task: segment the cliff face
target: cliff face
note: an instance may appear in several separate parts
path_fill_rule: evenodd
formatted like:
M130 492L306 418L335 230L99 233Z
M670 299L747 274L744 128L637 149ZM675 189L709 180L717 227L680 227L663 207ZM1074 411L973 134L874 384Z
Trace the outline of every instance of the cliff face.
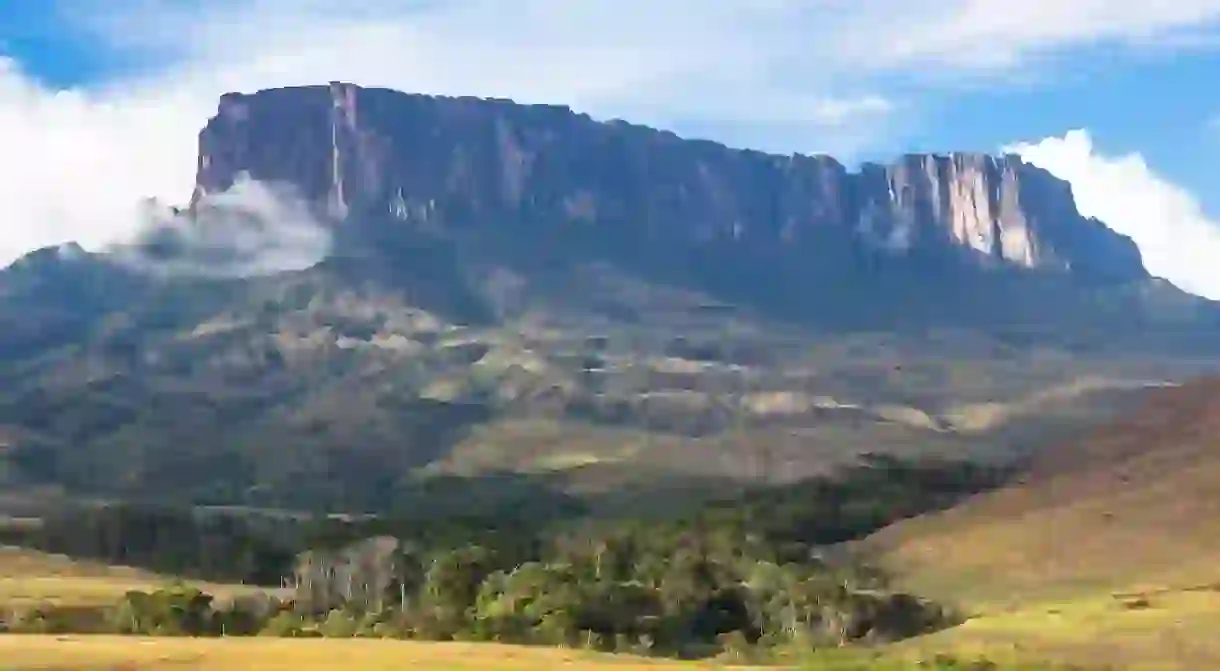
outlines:
M1015 157L978 154L908 155L890 165L866 164L855 174L829 156L781 156L732 149L618 121L601 123L561 106L520 105L500 100L431 97L336 83L222 96L217 114L200 134L196 197L229 187L243 170L255 179L291 182L334 221L374 215L447 227L596 227L633 243L672 242L696 244L717 241L810 254L837 254L835 244L880 250L891 255L947 257L1120 280L1146 277L1137 248L1130 240L1077 213L1069 184Z
M1000 157L962 153L947 155L908 155L892 165L866 165L857 179L861 205L852 215L848 224L885 248L898 250L944 245L972 252L980 258L998 259L1020 267L1056 269L1115 279L1133 279L1146 276L1138 250L1130 239L1115 233L1096 220L1083 218L1077 210L1069 184L1013 155Z

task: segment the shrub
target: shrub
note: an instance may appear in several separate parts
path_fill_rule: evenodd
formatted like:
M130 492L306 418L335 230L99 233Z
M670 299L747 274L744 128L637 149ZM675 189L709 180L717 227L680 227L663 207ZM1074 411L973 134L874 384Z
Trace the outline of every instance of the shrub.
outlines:
M355 637L360 628L359 616L341 609L336 609L329 612L324 621L318 626L318 630L323 637L330 638L351 638Z
M115 632L130 634L203 636L219 634L221 621L212 607L213 598L195 588L178 585L151 593L130 590L110 611L108 621Z
M258 634L259 636L278 637L309 637L309 623L301 616L291 612L285 611L279 613L266 622Z

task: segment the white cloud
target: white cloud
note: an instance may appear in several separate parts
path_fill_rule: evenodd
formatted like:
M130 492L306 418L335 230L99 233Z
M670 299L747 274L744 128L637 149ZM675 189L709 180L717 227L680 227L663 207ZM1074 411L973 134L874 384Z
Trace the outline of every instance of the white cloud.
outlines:
M841 44L856 57L884 65L927 63L970 70L1003 71L1020 65L1027 59L1072 47L1100 44L1117 44L1129 47L1155 47L1167 44L1180 48L1215 47L1214 37L1220 21L1220 0L1175 0L1166 3L1141 0L960 0L936 3L907 1L902 9L895 0L873 5L887 4L888 14L872 13L862 18L857 30L841 32Z
M140 227L131 238L106 248L113 258L138 270L162 276L246 277L309 268L330 253L332 239L330 229L314 217L308 204L292 185L268 184L249 179L249 175L240 175L228 190L205 195L198 200L192 217L155 200L145 201L140 218Z
M1086 216L1097 217L1115 230L1131 237L1139 247L1149 272L1167 279L1185 290L1214 299L1220 298L1220 223L1209 218L1198 200L1184 189L1170 182L1150 169L1141 155L1106 156L1097 151L1087 130L1073 130L1060 137L1047 138L1037 142L1017 144L1004 149L1019 154L1026 160L1071 183L1079 209Z
M190 187L193 172L194 134L186 129L198 121L200 109L179 109L173 100L133 95L106 97L80 91L47 91L23 76L12 62L0 59L0 146L5 150L0 165L0 263L32 248L76 240L89 249L133 233L138 226L139 197L150 195L175 195Z
M341 80L421 92L511 97L524 102L562 102L600 117L620 117L691 133L714 132L720 141L774 151L833 151L845 159L886 142L892 117L912 124L910 114L893 114L903 103L874 88L879 76L927 72L926 61L956 69L1013 65L1032 54L1098 40L1147 43L1197 29L1215 17L1220 0L1179 0L1160 7L1129 0L1031 0L1022 4L1004 0L762 0L735 2L618 0L385 0L355 3L332 0L214 0L180 3L145 0L77 0L68 19L145 69L83 90L59 92L37 84L0 56L0 144L9 159L0 163L0 264L33 247L75 239L92 248L135 235L139 228L138 206L144 196L179 203L188 198L193 181L196 134L222 92Z

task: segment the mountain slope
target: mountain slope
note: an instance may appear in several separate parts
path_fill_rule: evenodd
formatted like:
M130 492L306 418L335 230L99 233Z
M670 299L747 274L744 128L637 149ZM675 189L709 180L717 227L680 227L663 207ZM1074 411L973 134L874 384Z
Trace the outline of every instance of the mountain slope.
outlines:
M900 568L910 580L975 601L991 603L1026 603L1042 598L1072 596L1104 590L1139 590L1151 587L1189 587L1217 582L1215 567L1220 558L1220 395L1220 381L1212 377L1153 392L1135 413L1076 440L1038 454L1022 481L970 500L955 509L895 525L866 542L866 546L884 553L889 564Z

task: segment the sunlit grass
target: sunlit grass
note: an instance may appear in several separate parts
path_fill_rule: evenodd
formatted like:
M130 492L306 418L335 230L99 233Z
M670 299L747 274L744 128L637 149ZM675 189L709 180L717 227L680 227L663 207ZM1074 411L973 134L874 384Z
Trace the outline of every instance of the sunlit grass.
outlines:
M985 612L952 629L894 646L890 654L909 657L949 651L967 658L980 655L997 662L1029 662L1048 660L1079 665L1086 668L1157 669L1191 670L1217 668L1220 663L1220 638L1214 635L1220 628L1220 590L1202 587L1195 589L1152 591L1141 594L1105 594L1065 601L1049 601L1004 612Z
M532 671L546 669L569 669L573 671L628 671L659 668L706 669L726 667L708 664L646 660L624 656L598 655L579 651L484 644L430 643L359 639L177 638L145 638L102 636L13 636L0 637L0 659L6 671L59 670L111 671L118 668L130 671L192 670L221 671L256 669L263 671L303 671L343 669L350 671L397 671L404 669L447 671Z
M74 560L67 557L14 548L0 547L0 608L44 604L75 606L109 605L131 590L151 591L175 581L171 578L135 568L111 566L91 562ZM261 591L258 587L204 583L195 583L203 590L223 600L245 593Z

